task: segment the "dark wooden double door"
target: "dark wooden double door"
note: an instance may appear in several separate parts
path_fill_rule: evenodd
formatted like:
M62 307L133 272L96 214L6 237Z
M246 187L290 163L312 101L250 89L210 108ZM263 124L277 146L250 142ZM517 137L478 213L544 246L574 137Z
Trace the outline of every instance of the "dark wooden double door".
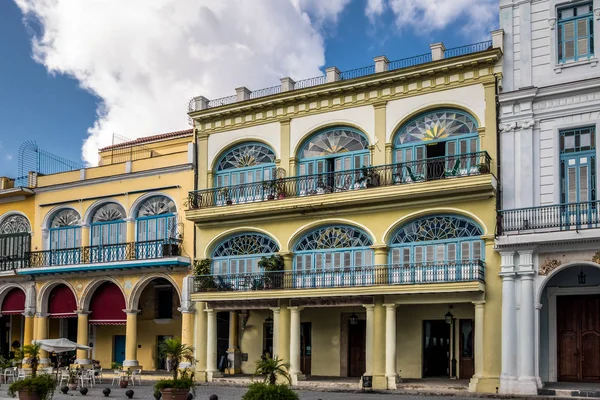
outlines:
M600 295L583 295L579 296L557 296L557 304L558 380L563 381L575 381L600 382Z

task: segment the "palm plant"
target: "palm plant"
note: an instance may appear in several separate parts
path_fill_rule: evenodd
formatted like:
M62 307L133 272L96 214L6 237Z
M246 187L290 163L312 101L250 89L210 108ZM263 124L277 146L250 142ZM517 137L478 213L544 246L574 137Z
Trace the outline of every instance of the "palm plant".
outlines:
M160 343L159 348L160 356L167 358L173 373L173 381L177 380L178 370L179 364L183 361L187 361L191 363L194 361L193 354L193 348L181 342L181 340L176 338L170 338Z
M32 377L36 377L38 366L39 366L41 345L37 344L29 344L31 345L26 345L19 349L16 357L24 362L24 363L29 365L32 371Z
M256 363L256 367L255 374L265 376L264 382L271 385L276 385L278 377L282 377L286 379L290 384L291 382L290 376L287 371L289 369L289 365L282 360L277 357L273 358L266 356L268 357L263 357L258 361Z

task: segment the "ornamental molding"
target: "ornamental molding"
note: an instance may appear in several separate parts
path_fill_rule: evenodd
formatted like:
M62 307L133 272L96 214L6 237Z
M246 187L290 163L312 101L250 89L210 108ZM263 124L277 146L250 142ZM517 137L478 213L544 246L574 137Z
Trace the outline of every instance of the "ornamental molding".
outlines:
M596 92L592 92L590 93L578 94L570 96L558 97L551 99L539 101L536 101L533 106L533 110L536 111L552 109L559 109L567 107L571 108L574 107L590 105L590 103L598 102L600 99L600 95Z
M556 18L549 18L548 20L549 28L552 30L554 30L556 22Z
M545 276L561 265L561 261L554 259L546 259L539 269L538 274L539 275Z
M597 264L600 264L600 251L598 251L593 255L592 259L592 263L593 262Z
M596 8L594 11L595 18L598 20L600 20L600 8Z
M504 123L499 126L501 132L505 132L516 131L523 129L528 129L532 128L535 124L535 120L533 119L527 119L525 120L517 121L513 121L508 123Z

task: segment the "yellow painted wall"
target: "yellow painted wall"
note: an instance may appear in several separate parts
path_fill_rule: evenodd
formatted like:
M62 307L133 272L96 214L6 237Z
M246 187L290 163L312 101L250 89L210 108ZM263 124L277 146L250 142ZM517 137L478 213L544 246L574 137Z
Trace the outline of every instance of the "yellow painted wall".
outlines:
M11 315L10 324L11 322L11 335L9 345L13 345L11 344L16 340L17 342L18 340L22 347L23 345L21 332L22 332L23 317L19 315Z
M17 211L26 215L30 222L33 230L34 226L34 219L33 221L35 204L33 196L24 197L22 196L18 196L13 198L14 201L0 202L0 219L3 219L4 216L12 212Z
M263 349L263 325L265 320L268 316L267 310L254 310L250 312L249 318L244 331L241 332L240 351L248 354L248 361L242 361L241 365L242 373L249 374L254 374L256 361L260 359Z
M95 346L93 355L94 359L99 361L104 370L109 370L113 361L114 335L125 335L125 325L96 325Z

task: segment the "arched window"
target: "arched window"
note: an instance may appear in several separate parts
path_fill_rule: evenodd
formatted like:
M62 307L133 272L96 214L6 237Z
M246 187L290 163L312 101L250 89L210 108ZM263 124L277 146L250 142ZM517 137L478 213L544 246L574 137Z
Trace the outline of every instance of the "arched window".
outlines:
M25 253L30 250L30 225L26 217L19 215L11 215L0 221L0 270L5 270L11 268L22 268L25 257Z
M177 235L176 206L172 200L164 196L158 195L146 199L140 205L137 210L136 216L137 234L137 242L145 242L171 240L176 239Z
M94 211L91 223L91 246L106 245L112 245L126 242L126 224L125 220L126 216L125 211L119 204L113 203L109 203L101 206Z
M50 250L74 249L81 246L81 229L80 225L81 219L79 214L74 209L64 209L56 212L52 217L50 221Z
M372 240L366 233L359 229L351 226L343 225L333 225L319 228L309 233L300 239L296 244L294 248L295 258L295 264L294 266L296 270L322 270L338 268L345 268L367 266L373 265L373 251L368 247L372 245Z
M390 244L390 262L394 265L423 264L444 264L462 261L476 261L484 258L481 236L484 232L477 224L464 217L447 215L449 216L430 216L418 219L400 227L392 237Z
M245 143L234 147L226 152L221 158L217 164L215 181L216 187L222 187L270 180L275 178L275 161L276 157L274 152L264 144L251 142L253 143Z
M298 157L299 161L298 172L300 176L320 174L313 178L301 180L300 185L301 194L308 194L324 192L332 192L338 190L349 190L361 176L359 172L355 171L351 173L346 171L357 170L365 166L370 166L369 142L365 135L358 130L348 127L333 127L319 131L306 140L299 150Z
M264 256L268 256L279 251L279 247L274 240L264 235L255 233L245 233L233 236L223 241L216 247L212 253L213 265L213 274L221 275L226 274L238 274L249 273L258 271L258 261Z
M426 176L431 179L432 175L457 174L459 169L466 170L477 167L478 157L452 157L455 156L475 153L479 151L478 128L476 120L469 114L463 111L455 109L438 109L421 114L402 126L395 135L394 146L394 163L408 163L407 179L420 180ZM432 159L441 160L439 167L432 167Z

